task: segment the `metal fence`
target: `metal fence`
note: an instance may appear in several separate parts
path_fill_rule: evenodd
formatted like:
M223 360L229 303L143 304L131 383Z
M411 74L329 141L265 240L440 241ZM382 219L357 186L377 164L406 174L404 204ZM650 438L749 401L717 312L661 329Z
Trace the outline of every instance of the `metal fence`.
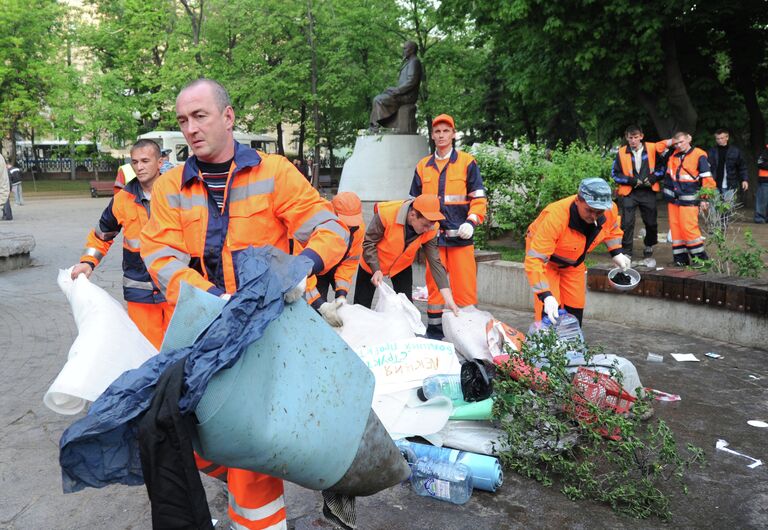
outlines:
M36 159L18 159L17 162L19 166L25 173L33 170L37 173L62 173L71 172L73 163L76 171L86 172L91 172L95 171L104 172L116 171L119 166L119 162L113 159L93 159L89 158L83 159L57 158L40 158Z

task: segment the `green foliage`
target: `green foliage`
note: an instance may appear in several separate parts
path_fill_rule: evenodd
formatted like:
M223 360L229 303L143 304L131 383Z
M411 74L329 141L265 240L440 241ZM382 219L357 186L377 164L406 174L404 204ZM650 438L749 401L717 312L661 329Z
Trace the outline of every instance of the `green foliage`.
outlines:
M547 378L545 388L528 380L517 381L509 376L509 365L498 370L495 385L494 417L499 421L506 435L499 453L504 466L548 486L556 483L564 495L573 500L588 499L609 504L614 510L639 518L656 516L666 520L671 516L668 490L676 487L685 492L684 473L695 462L703 463L703 451L690 445L684 451L680 450L673 434L664 421L645 422L639 418L650 408L650 398L638 398L628 416L589 404L587 409L589 420L575 421L573 396L581 392L571 383L571 376L566 369L567 361L566 353L570 350L583 350L588 363L596 351L587 348L579 341L563 342L551 329L528 337L520 353L507 352L520 357L529 367L545 358L548 362L542 368ZM621 373L614 372L611 376L621 384Z
M750 229L746 229L742 234L740 230L733 228L733 222L741 205L730 201L725 201L716 189L708 188L702 188L697 194L698 198L707 202L709 206L704 213L702 229L706 236L706 247L710 260L694 259L693 266L706 272L712 272L743 277L759 278L766 267L763 256L766 250L756 242Z
M532 145L525 145L517 151L485 145L473 147L473 151L481 171L489 200L488 224L492 231L510 231L517 240L522 241L529 225L533 222L543 208L550 203L576 193L580 181L585 178L597 176L609 180L611 161L600 149L575 143L565 147L558 147L552 150Z

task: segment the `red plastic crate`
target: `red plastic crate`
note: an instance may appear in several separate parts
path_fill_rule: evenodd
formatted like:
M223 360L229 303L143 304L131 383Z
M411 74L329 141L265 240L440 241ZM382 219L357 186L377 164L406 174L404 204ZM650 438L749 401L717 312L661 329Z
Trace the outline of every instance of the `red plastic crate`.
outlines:
M619 414L625 414L629 411L636 398L622 389L620 385L607 374L580 367L574 376L573 383L576 390L573 396L574 407L571 412L577 421L587 424L595 423L596 417L585 404L589 403L593 404L604 410L612 410ZM602 436L618 439L618 433L609 434L605 428L600 427L598 430Z

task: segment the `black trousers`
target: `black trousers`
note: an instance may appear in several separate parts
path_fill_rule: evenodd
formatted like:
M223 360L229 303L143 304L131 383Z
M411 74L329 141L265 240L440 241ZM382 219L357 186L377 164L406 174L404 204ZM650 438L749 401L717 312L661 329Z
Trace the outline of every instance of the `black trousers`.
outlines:
M372 275L361 267L358 267L357 277L355 285L354 303L362 305L370 309L375 292L375 287L371 282ZM404 293L408 299L412 301L412 266L407 268L395 275L390 277L395 293Z
M11 205L10 200L11 202L11 196L10 194L8 199L3 206L2 211L2 219L5 220L13 220L13 217Z
M635 211L639 207L642 220L646 229L646 234L644 238L645 246L652 246L658 244L657 233L658 229L657 214L656 192L648 188L638 188L633 190L630 194L621 198L620 206L621 226L624 234L622 240L622 247L624 253L631 256L633 247L633 239L635 224Z

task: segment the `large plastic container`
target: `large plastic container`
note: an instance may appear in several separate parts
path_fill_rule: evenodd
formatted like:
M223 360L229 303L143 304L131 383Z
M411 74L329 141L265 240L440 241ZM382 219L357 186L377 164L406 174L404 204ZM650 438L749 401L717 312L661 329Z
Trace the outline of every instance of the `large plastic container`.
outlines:
M471 472L465 464L437 461L421 458L413 466L411 481L413 490L421 496L430 497L460 505L466 503L472 495L473 486Z
M577 339L583 342L584 340L583 334L580 326L577 317L567 312L563 309L559 309L557 322L554 325L558 337L563 340L572 340ZM538 331L547 329L553 326L549 318L544 316L541 321L534 322L530 327L528 331L529 335Z
M282 314L268 326L261 339L249 346L235 365L214 375L196 409L198 423L196 449L203 457L222 465L256 471L285 479L311 489L327 489L337 483L350 468L363 442L365 431L381 426L370 408L374 385L373 375L359 358L329 326L305 303L300 301L286 307ZM403 462L396 448L389 440L388 447L379 441L385 433L381 427L382 436L371 438L374 442L365 447L366 454L384 461L393 457Z

